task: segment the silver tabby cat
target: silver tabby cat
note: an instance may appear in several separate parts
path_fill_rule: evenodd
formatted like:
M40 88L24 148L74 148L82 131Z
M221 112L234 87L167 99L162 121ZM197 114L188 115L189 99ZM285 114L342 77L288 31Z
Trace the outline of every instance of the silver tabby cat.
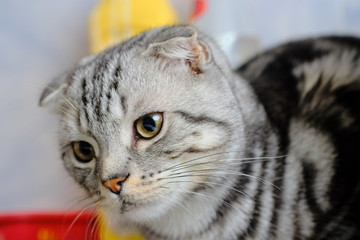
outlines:
M63 160L67 170L97 203L122 222L139 228L148 239L360 239L360 163L360 40L352 37L326 37L289 43L260 54L234 72L214 42L191 26L176 26L150 30L94 56L87 57L71 70L52 82L42 93L40 104L55 109L60 115L59 137Z

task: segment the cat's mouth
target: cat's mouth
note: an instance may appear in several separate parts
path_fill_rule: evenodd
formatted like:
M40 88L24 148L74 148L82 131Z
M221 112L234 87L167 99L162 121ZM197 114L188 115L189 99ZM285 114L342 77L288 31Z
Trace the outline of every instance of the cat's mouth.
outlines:
M121 202L121 212L127 212L135 208L138 208L141 204L134 202L123 200Z
M119 202L120 202L119 206L120 214L124 214L128 213L133 214L131 213L141 214L145 212L152 211L152 209L157 207L158 203L153 202L149 201L137 201L132 200L132 201L124 199L120 199Z
M120 201L121 205L120 206L120 211L121 213L125 213L145 207L145 203L139 202L130 201L123 199L121 200Z

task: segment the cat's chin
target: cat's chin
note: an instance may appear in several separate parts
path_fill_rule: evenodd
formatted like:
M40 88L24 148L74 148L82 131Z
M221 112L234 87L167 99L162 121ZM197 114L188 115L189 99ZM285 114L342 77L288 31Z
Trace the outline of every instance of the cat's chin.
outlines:
M142 203L124 203L120 208L120 212L119 210L120 215L129 219L132 221L139 223L150 221L159 217L163 212L162 206L160 204L152 203L140 204Z
M118 196L111 195L109 194L104 196L103 200L100 204L109 214L117 216L123 219L127 219L135 223L139 223L150 222L154 220L159 219L177 210L179 205L173 204L182 201L176 193L166 195L166 197L154 196L139 196L136 199L133 195L129 195L125 194Z
M110 206L104 206L107 212L112 215L120 218L124 220L125 219L129 220L134 223L143 223L151 221L161 217L162 215L166 213L168 208L167 203L157 201L144 203L142 202L136 202L122 201L118 206L118 204Z

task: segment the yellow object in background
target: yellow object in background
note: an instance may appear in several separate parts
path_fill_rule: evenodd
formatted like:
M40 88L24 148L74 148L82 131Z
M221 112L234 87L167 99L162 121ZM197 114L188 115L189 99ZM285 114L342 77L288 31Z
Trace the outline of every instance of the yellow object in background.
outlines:
M151 28L174 24L178 23L178 17L168 0L101 0L98 5L94 10L90 17L90 53L94 54L98 53L106 48L118 43Z

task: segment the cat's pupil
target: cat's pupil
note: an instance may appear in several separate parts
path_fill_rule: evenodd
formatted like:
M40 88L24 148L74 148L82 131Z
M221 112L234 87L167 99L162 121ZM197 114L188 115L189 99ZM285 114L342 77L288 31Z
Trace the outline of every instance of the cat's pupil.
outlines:
M146 116L145 118L144 116L142 123L145 130L149 132L153 132L156 131L156 123L152 117L148 116Z
M80 141L79 144L79 149L83 155L87 156L91 155L93 150L91 145L89 143L82 141Z

